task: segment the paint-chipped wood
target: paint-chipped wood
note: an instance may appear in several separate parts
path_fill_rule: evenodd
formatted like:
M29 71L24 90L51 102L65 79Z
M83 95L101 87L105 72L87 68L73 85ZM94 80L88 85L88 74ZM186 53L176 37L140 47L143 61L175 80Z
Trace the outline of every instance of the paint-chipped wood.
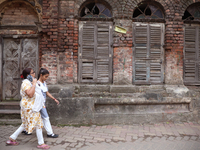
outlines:
M184 31L184 76L183 74L184 79L184 83L187 85L200 85L200 52L199 54L200 46L200 29L199 25L191 26L187 26L186 24Z
M133 52L133 83L136 84L150 84L163 83L164 79L164 63L163 65L164 59L163 45L164 43L164 25L160 23L155 24L149 23L133 23L133 45L134 43Z
M98 22L88 21L86 22L82 21L84 22L79 22L79 29L80 33L79 42L79 82L82 83L110 83L112 80L112 69L110 69L112 65L112 53L111 43L112 37L111 39L112 33L112 23L110 22Z

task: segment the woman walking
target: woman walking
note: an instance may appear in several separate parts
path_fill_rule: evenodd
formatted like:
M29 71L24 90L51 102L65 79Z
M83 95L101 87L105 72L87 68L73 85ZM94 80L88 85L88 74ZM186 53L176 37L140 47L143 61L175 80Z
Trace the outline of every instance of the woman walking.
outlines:
M48 89L45 81L48 79L49 75L49 71L43 68L41 68L38 75L38 81L37 83L41 89L46 102L46 96L47 96L54 100L57 104L58 106L59 102L59 101L52 96L48 91ZM44 125L45 130L46 128L47 133L47 137L56 138L58 137L58 135L53 133L53 132L49 118L46 107L44 107L43 107L40 112L41 114ZM45 106L45 104L43 105Z
M40 112L36 112L32 110L33 106L34 106L35 98L36 98L35 89L37 81L37 79L32 79L32 83L31 81L28 81L31 80L31 74L33 77L35 73L31 68L27 68L25 69L24 69L21 76L24 80L23 79L20 91L20 94L22 98L20 103L21 109L21 115L22 123L20 127L10 136L8 141L5 143L8 145L17 145L19 144L16 140L19 134L25 129L28 133L28 134L32 133L35 128L36 128L36 133L38 141L38 144L37 148L42 149L49 149L50 147L44 143L43 135L42 133L42 129L43 125L41 117ZM29 80L28 79L26 78L29 78Z

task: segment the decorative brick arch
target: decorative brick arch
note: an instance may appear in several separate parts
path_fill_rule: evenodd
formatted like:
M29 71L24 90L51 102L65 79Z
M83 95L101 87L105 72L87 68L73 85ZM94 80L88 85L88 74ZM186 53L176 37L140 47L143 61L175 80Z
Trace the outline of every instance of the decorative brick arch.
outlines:
M181 0L179 5L183 6L180 8L182 10L178 12L180 12L180 16L183 16L184 14L184 13L189 6L195 3L200 2L200 0Z
M103 3L107 4L107 7L108 5L111 11L113 19L114 18L119 16L119 12L123 9L120 8L122 8L120 3L118 1L114 0L104 0ZM80 6L82 6L87 2L96 2L98 1L88 0L78 0L74 3L77 3L75 4L75 8L74 12L75 16L79 16L79 12L82 7ZM100 0L99 2L101 2Z
M138 0L134 1L124 0L126 1L121 2L123 1L120 2L122 12L121 10L118 15L119 16L123 16L125 18L132 19L133 12L135 8L135 7L139 6L137 5L144 1L145 2L144 0ZM150 2L155 2L160 6L163 11L164 14L166 14L166 9L164 9L165 4L166 5L164 1L162 0L154 0L156 1L152 1Z
M40 23L42 23L42 7L40 3L39 4L38 0L30 0L26 1L22 0L15 0L11 1L7 0L0 0L0 16L1 18L6 9L6 6L8 6L12 4L13 3L21 3L19 2L26 4L27 6L32 8L35 12L37 15L39 24Z

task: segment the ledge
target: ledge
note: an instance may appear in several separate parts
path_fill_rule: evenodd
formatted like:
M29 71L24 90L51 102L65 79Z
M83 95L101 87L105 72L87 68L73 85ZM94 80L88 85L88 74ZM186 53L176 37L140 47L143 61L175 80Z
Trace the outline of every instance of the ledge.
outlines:
M120 98L122 99L118 98L120 99L112 98L103 98L105 99L99 98L95 99L94 103L96 104L94 105L117 105L132 104L132 105L137 104L145 105L146 104L158 104L156 105L163 104L188 104L190 103L192 99L190 97L178 98L169 97L165 97L164 96L163 101L153 100L148 100L144 98Z

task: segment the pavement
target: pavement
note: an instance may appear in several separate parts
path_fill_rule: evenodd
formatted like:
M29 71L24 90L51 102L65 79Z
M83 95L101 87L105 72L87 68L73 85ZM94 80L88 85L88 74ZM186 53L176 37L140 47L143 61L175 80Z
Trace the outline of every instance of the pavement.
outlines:
M53 126L54 133L59 134L59 137L54 139L46 137L46 132L43 128L43 133L45 142L49 145L51 150L200 150L200 124L192 123L183 123L179 124L169 123L149 125L112 125L98 126L94 125L90 126L83 126L79 127L67 126L61 127ZM36 150L37 140L35 130L32 135L28 135L20 134L17 140L20 144L17 146L6 146L5 142L7 141L9 137L18 127L10 125L5 126L1 125L0 128L0 150Z

